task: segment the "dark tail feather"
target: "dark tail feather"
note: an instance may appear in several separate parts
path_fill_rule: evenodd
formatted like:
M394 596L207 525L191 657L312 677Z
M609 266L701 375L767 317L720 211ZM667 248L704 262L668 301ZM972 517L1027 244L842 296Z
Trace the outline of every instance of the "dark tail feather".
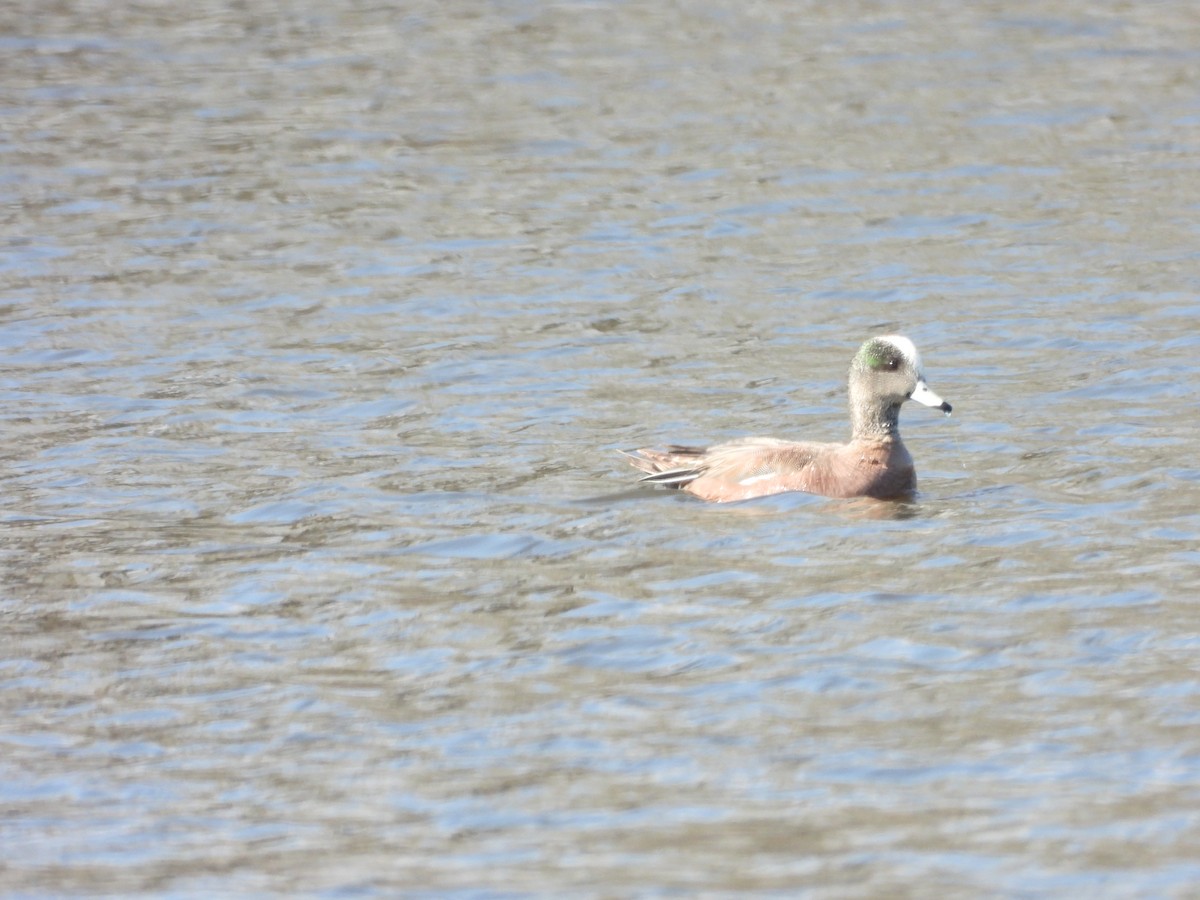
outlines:
M698 469L687 465L679 465L703 454L703 448L696 448L673 445L664 451L649 449L639 449L633 453L617 450L639 471L646 473L639 481L645 483L656 484L676 488L682 487L694 480L700 474Z
M668 487L679 488L683 487L698 477L700 473L694 469L673 469L646 475L639 479L640 483L663 485Z

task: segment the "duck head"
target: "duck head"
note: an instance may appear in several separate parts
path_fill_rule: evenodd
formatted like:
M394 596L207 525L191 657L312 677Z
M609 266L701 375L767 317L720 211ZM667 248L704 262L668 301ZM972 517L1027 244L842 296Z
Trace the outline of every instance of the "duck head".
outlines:
M929 388L924 375L921 357L911 340L901 335L885 335L869 339L860 347L851 364L849 378L849 396L854 438L898 437L898 419L900 406L910 399L927 406L938 409L949 415L953 407Z

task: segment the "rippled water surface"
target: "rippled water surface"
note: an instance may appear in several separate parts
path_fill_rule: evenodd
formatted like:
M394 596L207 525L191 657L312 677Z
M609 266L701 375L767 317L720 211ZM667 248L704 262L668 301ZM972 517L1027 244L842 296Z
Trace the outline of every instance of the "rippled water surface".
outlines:
M1014 896L1188 896L1200 880L1200 478L1195 462L1200 345L1200 21L1186 3L624 3L488 2L188 4L61 0L0 10L0 558L5 652L0 659L0 890L15 894L617 895ZM905 332L922 349L931 386L956 405L953 419L911 406L902 419L923 492L907 505L786 495L729 506L639 487L615 449L762 434L832 440L846 436L844 372L858 343L875 332Z

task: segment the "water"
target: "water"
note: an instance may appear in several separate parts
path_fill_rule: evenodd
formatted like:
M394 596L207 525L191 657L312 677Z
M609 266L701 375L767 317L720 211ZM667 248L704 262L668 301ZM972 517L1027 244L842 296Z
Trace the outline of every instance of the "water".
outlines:
M1196 675L1200 480L1190 454L1196 429L1199 20L1180 4L829 4L412 3L399 8L299 2L267 13L216 1L157 7L78 1L0 11L3 235L0 263L0 558L7 651L0 663L0 887L10 894L619 895L685 894L1187 896L1200 876L1200 680ZM787 495L725 507L638 488L615 449L762 434L822 440L845 438L844 370L863 337L895 330L913 337L953 419L913 406L901 417L923 492L903 506Z

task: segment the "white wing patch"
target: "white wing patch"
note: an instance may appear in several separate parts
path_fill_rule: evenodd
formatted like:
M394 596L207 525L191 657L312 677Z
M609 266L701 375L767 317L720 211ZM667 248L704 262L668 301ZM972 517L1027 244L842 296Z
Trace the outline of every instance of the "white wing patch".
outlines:
M755 475L741 480L737 483L741 486L748 486L755 483L775 477L777 473L773 472L767 472L767 473Z

